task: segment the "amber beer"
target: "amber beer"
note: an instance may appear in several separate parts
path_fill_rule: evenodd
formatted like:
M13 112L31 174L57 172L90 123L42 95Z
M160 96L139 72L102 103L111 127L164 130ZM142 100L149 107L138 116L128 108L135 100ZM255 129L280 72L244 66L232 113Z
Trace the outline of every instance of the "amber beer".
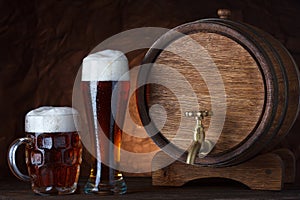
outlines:
M35 188L46 188L51 189L55 193L64 193L64 188L74 188L70 190L74 190L78 180L80 163L81 163L81 153L82 149L78 133L76 132L59 132L54 134L52 133L28 133L27 137L33 139L35 145L31 148L26 148L26 158L28 158L26 163L28 168L29 174L34 174L35 178L32 180Z
M118 171L120 159L120 154L122 131L128 99L128 95L130 86L128 75L125 74L128 70L128 62L125 56L120 51L106 50L88 56L83 60L82 83L81 83L89 130L93 141L96 143L92 145L96 148L94 156L95 161L92 164L92 168L89 180L85 187L85 193L117 193L122 194L126 192L127 188L122 176L121 172Z
M26 180L31 181L32 188L35 193L44 195L63 194L67 194L74 193L77 187L77 183L79 176L80 166L82 158L82 146L78 132L79 124L79 115L75 109L68 107L57 107L45 106L33 110L28 113L25 118L25 127L26 137L18 139L12 144L9 150L9 165L15 175L22 180ZM15 156L17 148L21 144L26 144L25 153L26 160L29 176L24 175L20 172L15 164Z

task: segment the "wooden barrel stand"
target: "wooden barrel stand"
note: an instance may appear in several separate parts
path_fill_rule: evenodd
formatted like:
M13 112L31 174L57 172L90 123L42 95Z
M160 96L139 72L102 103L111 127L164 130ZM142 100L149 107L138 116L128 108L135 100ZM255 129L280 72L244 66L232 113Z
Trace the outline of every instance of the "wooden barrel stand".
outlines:
M259 155L252 159L237 165L225 167L207 167L196 165L191 165L175 160L162 151L158 152L154 157L152 163L152 183L156 186L182 186L188 182L194 180L206 178L224 178L237 181L247 186L251 189L262 190L282 190L284 186L284 183L293 183L295 179L295 175L296 167L294 154L289 149L279 149L269 153ZM165 167L164 168L164 163L172 163Z

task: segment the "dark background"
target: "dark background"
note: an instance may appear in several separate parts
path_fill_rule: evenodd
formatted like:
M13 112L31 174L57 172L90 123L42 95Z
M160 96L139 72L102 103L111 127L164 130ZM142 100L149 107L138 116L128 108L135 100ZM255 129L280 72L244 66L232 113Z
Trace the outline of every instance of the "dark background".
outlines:
M183 23L205 18L216 17L217 8L229 8L232 12L232 19L251 24L266 31L283 43L293 56L300 67L300 24L299 19L300 1L294 0L246 0L242 1L230 0L150 0L46 0L42 1L38 0L23 1L13 0L8 1L2 0L0 4L0 128L0 177L5 177L10 174L6 162L6 155L9 144L18 137L24 136L24 115L31 109L44 105L72 105L72 91L74 80L83 58L97 45L102 41L113 35L133 28L150 26L172 28ZM290 148L295 154L298 161L300 158L300 137L298 133L300 126L298 118L288 137L280 145ZM136 141L127 138L125 143L127 149L136 149L155 148L150 140ZM135 55L130 56L131 66L139 62L143 54ZM296 179L300 180L299 171Z

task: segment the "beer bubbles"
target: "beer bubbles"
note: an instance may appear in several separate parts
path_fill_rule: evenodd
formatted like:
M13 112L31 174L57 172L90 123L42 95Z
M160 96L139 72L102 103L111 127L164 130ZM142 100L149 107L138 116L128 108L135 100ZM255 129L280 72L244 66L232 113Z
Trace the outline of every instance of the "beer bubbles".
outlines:
M25 131L28 132L45 132L49 133L62 132L70 132L75 131L79 129L79 116L78 112L74 108L68 107L60 107L44 106L33 110L27 113L25 119Z
M128 81L129 79L128 69L128 61L126 57L122 52L114 50L105 50L103 51L97 52L89 55L83 59L82 68L82 81Z
M114 170L119 168L120 160L120 154L122 131L128 100L128 96L130 87L128 69L128 61L126 57L122 52L114 50L105 50L88 55L83 59L82 68L81 87L89 136L91 145L90 152L95 157L91 164L92 167L90 177L84 189L85 193L117 193L122 194L126 192L127 188L121 172Z

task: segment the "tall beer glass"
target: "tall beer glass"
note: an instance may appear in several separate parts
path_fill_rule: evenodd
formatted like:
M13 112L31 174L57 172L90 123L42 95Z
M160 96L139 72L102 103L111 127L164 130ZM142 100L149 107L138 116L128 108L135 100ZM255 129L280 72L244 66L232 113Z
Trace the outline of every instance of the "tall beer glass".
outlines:
M84 189L85 193L112 194L122 194L126 193L127 187L123 178L122 174L119 170L120 156L120 150L123 124L128 100L129 87L128 62L126 57L122 52L113 50L105 50L90 55L84 58L82 65L82 80L81 84L84 100L89 132L94 142L95 153L89 179Z

